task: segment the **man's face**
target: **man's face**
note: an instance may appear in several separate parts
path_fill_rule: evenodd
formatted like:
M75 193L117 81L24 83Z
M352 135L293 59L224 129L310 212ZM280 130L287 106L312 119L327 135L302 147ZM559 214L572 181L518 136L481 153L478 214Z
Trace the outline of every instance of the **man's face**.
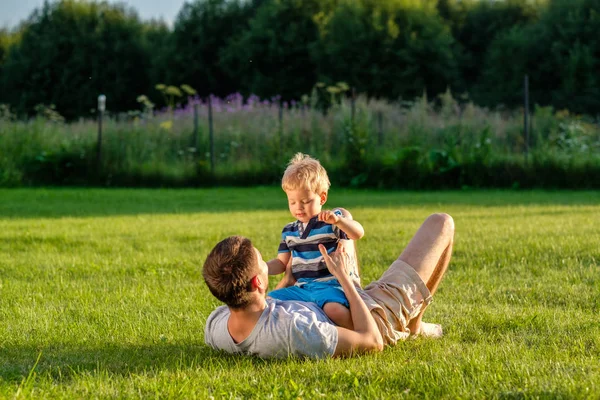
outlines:
M294 190L287 190L286 193L288 200L288 204L291 214L301 222L306 223L314 216L321 212L322 206L325 202L326 198L326 194L324 193L320 195L307 189L296 189Z

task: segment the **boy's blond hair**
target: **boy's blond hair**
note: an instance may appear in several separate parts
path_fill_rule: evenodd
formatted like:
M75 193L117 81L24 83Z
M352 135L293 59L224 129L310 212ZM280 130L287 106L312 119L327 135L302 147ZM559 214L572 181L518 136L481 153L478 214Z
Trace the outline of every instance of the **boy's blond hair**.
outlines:
M327 193L330 186L330 182L326 171L319 161L303 153L298 153L290 160L282 178L282 188L284 191L301 189L306 189L318 194Z

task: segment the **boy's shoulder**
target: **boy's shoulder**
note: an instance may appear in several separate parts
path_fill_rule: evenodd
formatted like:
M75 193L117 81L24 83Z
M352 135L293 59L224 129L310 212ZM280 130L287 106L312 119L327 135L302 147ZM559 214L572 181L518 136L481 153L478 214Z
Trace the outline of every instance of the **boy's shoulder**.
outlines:
M283 227L282 232L286 232L299 230L298 229L298 221L293 221L288 223Z

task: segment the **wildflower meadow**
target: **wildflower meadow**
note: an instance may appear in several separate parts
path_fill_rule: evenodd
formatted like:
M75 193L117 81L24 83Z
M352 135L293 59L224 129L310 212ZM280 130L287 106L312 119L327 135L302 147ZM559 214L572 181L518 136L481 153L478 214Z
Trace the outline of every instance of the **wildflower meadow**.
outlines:
M419 98L413 101L393 102L349 96L347 92L315 87L313 94L298 101L285 102L277 97L264 101L255 96L244 97L238 93L222 98L201 99L196 96L178 98L167 108L157 111L145 96L138 98L139 108L127 113L106 113L102 119L101 139L97 118L66 122L52 109L41 109L37 118L24 121L13 120L7 112L0 121L0 186L43 185L132 186L210 186L216 184L244 185L273 184L277 182L286 162L295 152L302 151L319 158L328 169L334 181L342 186L393 188L457 188L480 187L597 188L600 183L600 127L594 119L547 107L536 107L529 120L528 133L524 132L523 111L491 110L455 98L449 91L435 99ZM321 105L324 97L330 102L326 108Z

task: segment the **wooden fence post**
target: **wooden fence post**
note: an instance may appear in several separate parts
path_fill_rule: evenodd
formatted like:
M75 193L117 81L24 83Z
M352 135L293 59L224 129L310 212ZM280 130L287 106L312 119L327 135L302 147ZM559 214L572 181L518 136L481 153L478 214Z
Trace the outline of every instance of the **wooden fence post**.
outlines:
M212 105L212 101L211 99L213 95L209 94L208 99L208 114L209 130L210 152L210 157L211 173L214 174L215 170L215 150L214 139L213 124Z
M194 115L194 122L193 131L192 146L195 150L195 154L196 158L198 158L200 154L199 149L198 124L199 124L198 118L199 120L199 114L198 105L196 102L193 107Z
M377 113L378 129L378 142L379 146L382 146L383 144L383 115L382 111L378 111Z
M98 124L97 147L97 166L98 172L101 168L102 152L102 130L103 114L106 108L106 96L102 94L98 96Z
M278 121L278 126L279 146L278 157L280 161L281 160L283 155L283 100L281 99L279 100Z
M529 129L529 81L527 73L524 77L524 117L525 151L525 157L528 161L529 147L529 138L530 134Z
M355 120L356 98L356 91L354 87L352 87L351 96L351 121L353 127L354 125Z

